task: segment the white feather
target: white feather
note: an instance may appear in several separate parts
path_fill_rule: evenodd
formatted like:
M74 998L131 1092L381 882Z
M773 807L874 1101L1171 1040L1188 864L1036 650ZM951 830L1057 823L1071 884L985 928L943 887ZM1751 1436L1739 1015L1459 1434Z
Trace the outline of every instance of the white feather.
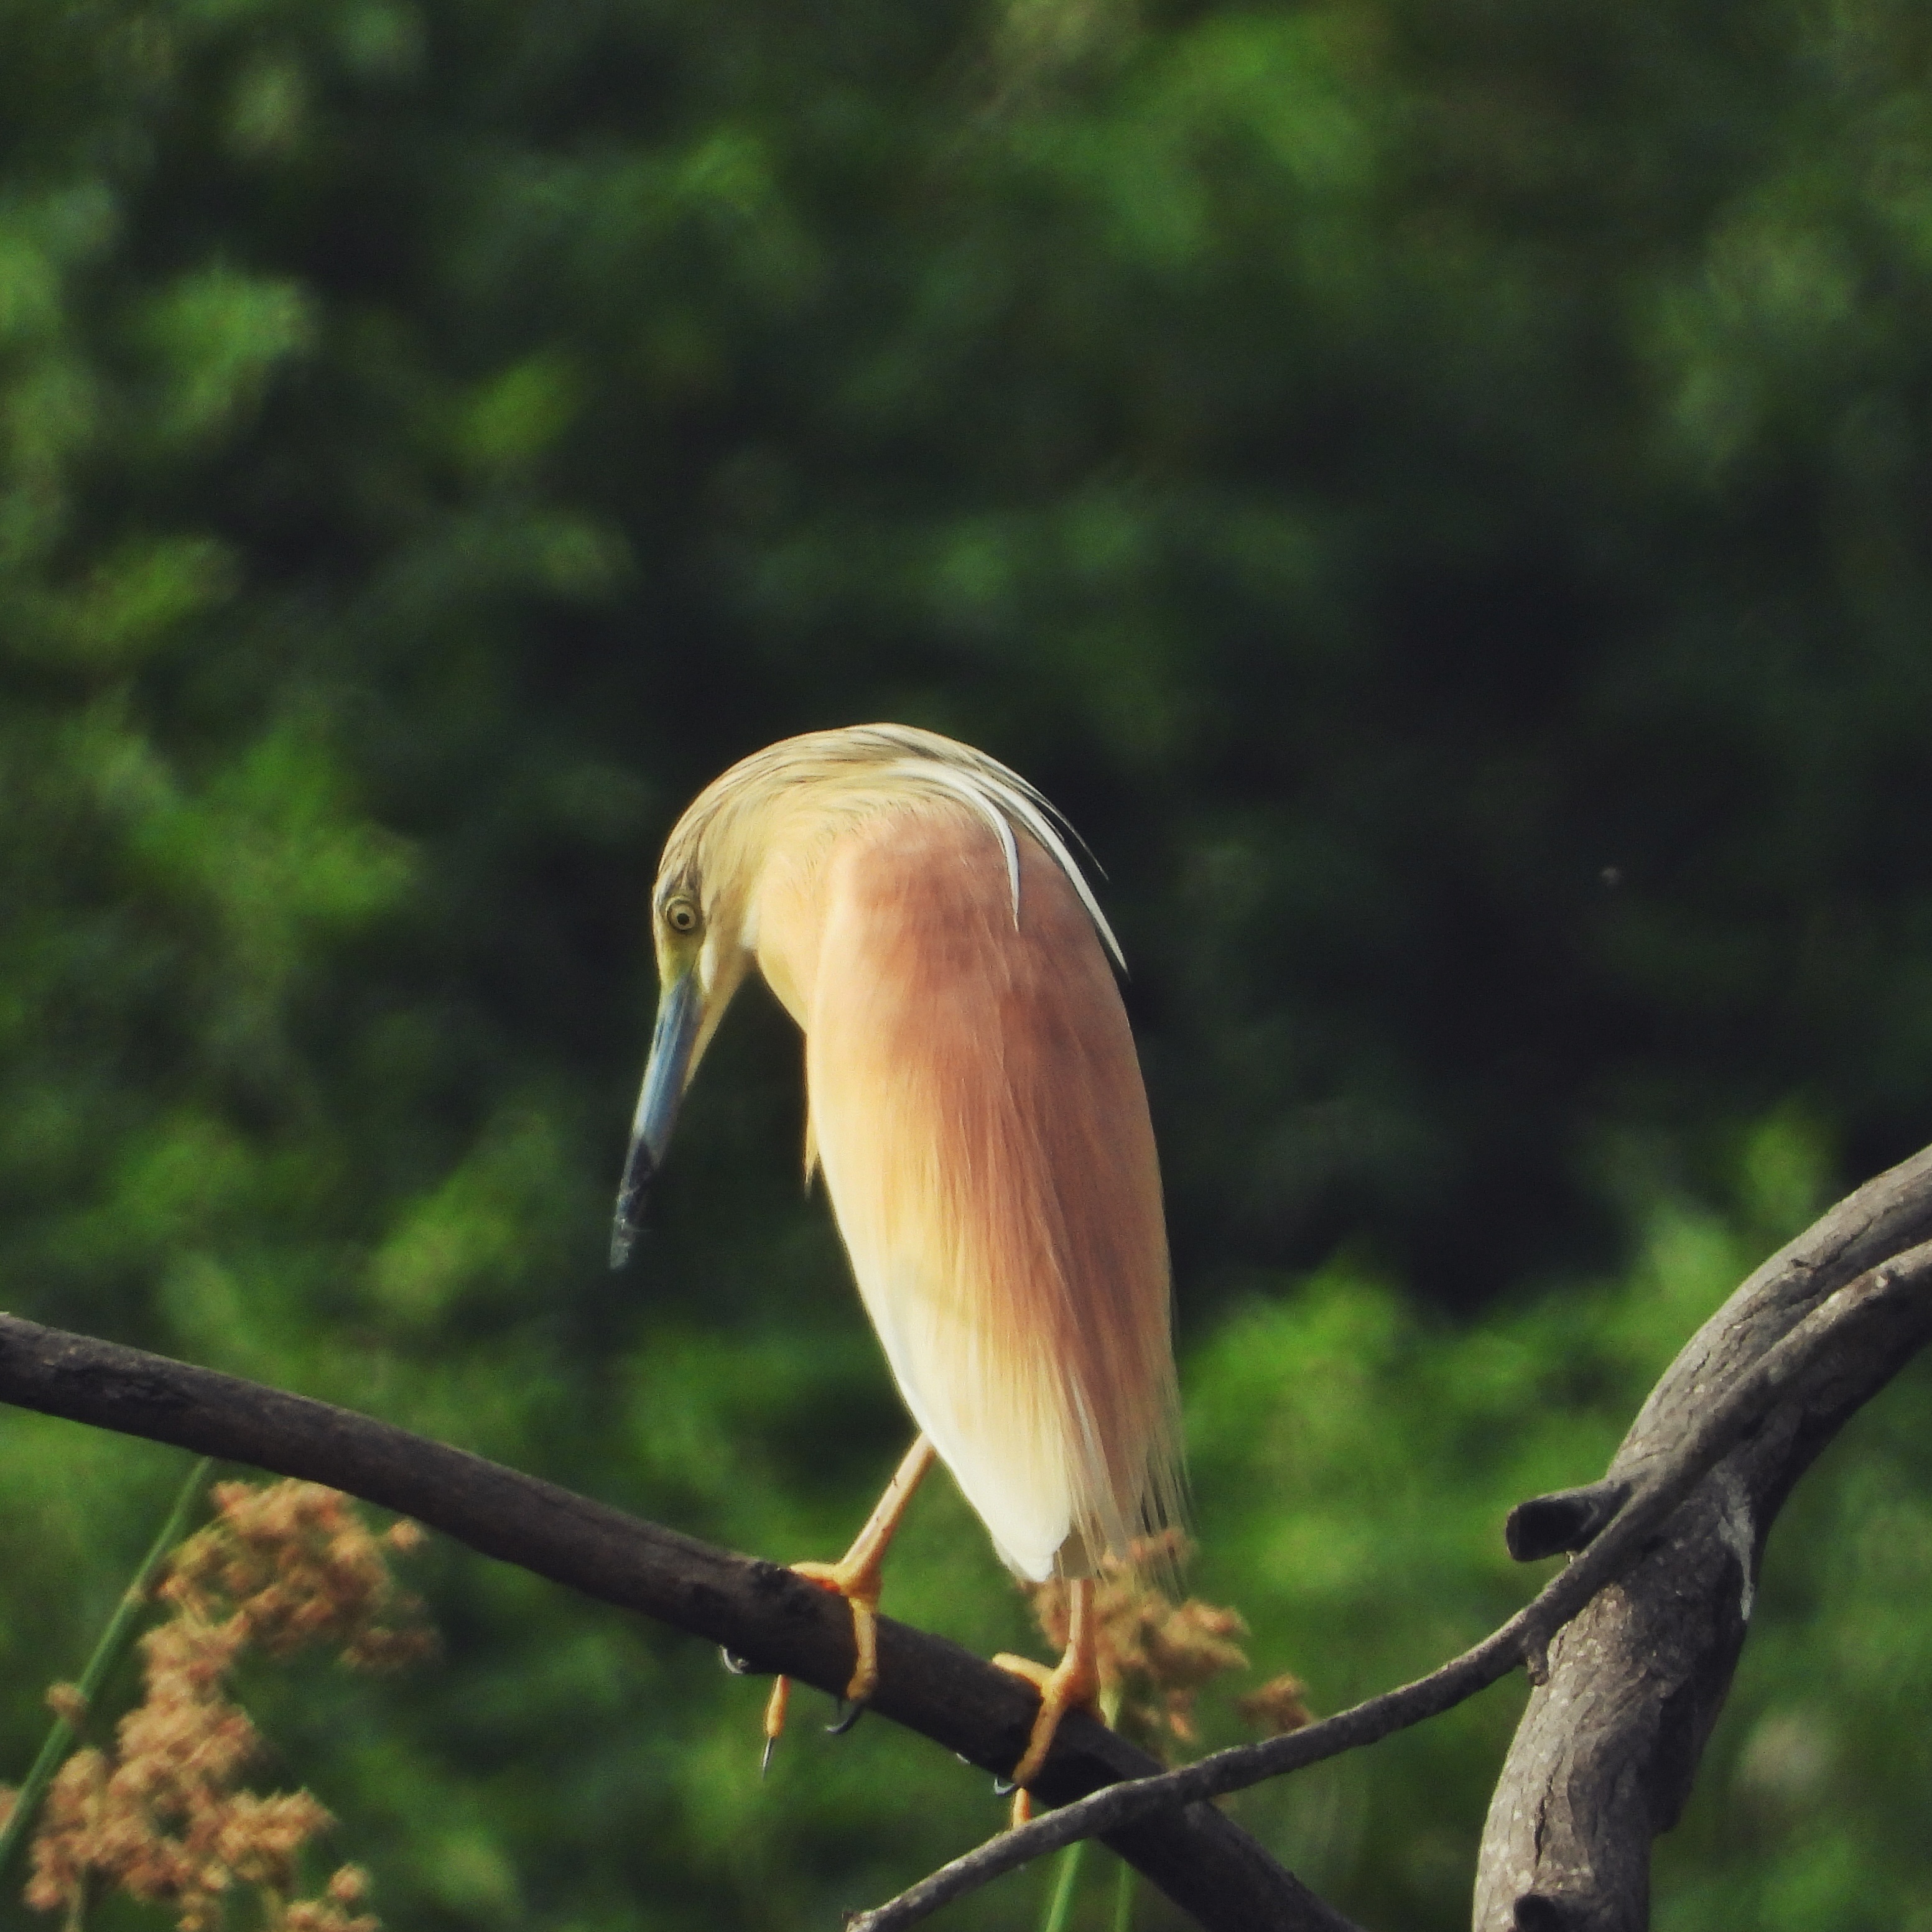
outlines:
M904 775L922 779L967 802L988 820L1003 843L1016 928L1020 919L1020 876L1012 826L1017 823L1047 851L1069 881L1117 966L1126 970L1124 952L1078 865L1054 825L1053 809L1028 782L990 758L971 765L921 756L906 759L897 767Z
M920 778L961 798L987 820L1000 841L1006 870L1015 927L1018 928L1020 919L1020 876L1018 854L1012 826L997 802L977 785L966 770L928 760L908 760L894 769L905 775Z

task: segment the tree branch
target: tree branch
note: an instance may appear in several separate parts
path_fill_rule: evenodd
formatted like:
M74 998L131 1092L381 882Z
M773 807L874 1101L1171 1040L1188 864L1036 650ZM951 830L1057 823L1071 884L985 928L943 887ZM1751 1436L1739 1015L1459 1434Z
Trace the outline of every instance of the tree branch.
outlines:
M1510 1510L1504 1525L1505 1545L1513 1558L1522 1563L1583 1549L1610 1522L1628 1498L1630 1486L1627 1482L1605 1480L1526 1500Z
M862 1932L894 1932L1002 1872L1078 1838L1099 1835L1208 1928L1353 1930L1205 1801L1370 1743L1445 1711L1524 1663L1537 1684L1490 1813L1478 1888L1477 1932L1640 1932L1647 1918L1648 1840L1678 1815L1742 1643L1765 1536L1792 1486L1832 1435L1932 1334L1932 1148L1856 1192L1756 1272L1690 1341L1653 1390L1602 1481L1522 1504L1510 1516L1510 1546L1523 1557L1576 1548L1582 1552L1501 1629L1432 1674L1294 1733L1154 1775L1154 1761L1086 1718L1068 1719L1038 1789L1061 1808L958 1861L853 1924ZM0 1316L0 1400L328 1484L422 1520L482 1552L718 1643L752 1662L832 1690L849 1673L851 1636L844 1606L777 1565L734 1556L466 1453L336 1408L152 1355ZM990 1770L1010 1766L1023 1745L1035 1703L1031 1690L952 1643L881 1620L880 1712Z
M1425 1677L1280 1738L1224 1750L1180 1770L1108 1787L965 1854L884 1906L852 1922L852 1932L901 1932L946 1904L1026 1862L1072 1841L1144 1818L1158 1806L1211 1798L1366 1745L1450 1709L1524 1664L1534 1683L1544 1682L1551 1640L1609 1585L1644 1559L1658 1532L1704 1478L1754 1429L1763 1434L1772 1413L1802 1408L1821 1375L1838 1388L1844 1360L1871 1359L1905 1324L1928 1320L1922 1288L1932 1277L1932 1241L1926 1241L1836 1289L1692 1415L1680 1412L1672 1435L1615 1477L1626 1499L1583 1552L1553 1578L1534 1600L1480 1643ZM1560 1510L1571 1526L1601 1508L1600 1494L1586 1509Z
M1648 1923L1650 1844L1680 1815L1744 1641L1766 1538L1790 1490L1839 1428L1932 1337L1932 1298L1923 1293L1924 1244L1932 1236L1932 1148L1858 1190L1754 1273L1688 1342L1646 1402L1600 1484L1520 1506L1532 1548L1539 1523L1556 1534L1568 1506L1580 1535L1588 1532L1574 1500L1643 1479L1706 1409L1814 1328L1826 1310L1868 1286L1858 1316L1826 1334L1799 1378L1711 1471L1617 1589L1600 1595L1552 1646L1549 1682L1532 1695L1494 1796L1481 1848L1474 1924L1485 1932L1639 1932Z
M326 1404L144 1352L0 1315L0 1401L332 1486L421 1522L482 1552L719 1645L762 1671L782 1671L834 1693L847 1682L854 1662L850 1616L842 1603L776 1564L731 1554L454 1448ZM1108 1844L1211 1932L1354 1932L1230 1820L1202 1804L1110 1834ZM873 1708L996 1774L1010 1768L1024 1747L1037 1702L1033 1689L955 1644L883 1618L878 1628L882 1675ZM1155 1761L1090 1719L1068 1719L1040 1781L1040 1796L1052 1804L1158 1768Z

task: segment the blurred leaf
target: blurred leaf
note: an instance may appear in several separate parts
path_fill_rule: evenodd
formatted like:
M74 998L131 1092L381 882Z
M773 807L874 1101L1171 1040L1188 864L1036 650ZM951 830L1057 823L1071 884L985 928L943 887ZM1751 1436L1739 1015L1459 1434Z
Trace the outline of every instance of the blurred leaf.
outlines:
M252 278L224 267L186 274L148 302L140 321L140 332L160 368L165 387L158 429L168 443L189 448L215 440L253 411L278 366L306 352L313 344L316 329L309 301L296 284Z

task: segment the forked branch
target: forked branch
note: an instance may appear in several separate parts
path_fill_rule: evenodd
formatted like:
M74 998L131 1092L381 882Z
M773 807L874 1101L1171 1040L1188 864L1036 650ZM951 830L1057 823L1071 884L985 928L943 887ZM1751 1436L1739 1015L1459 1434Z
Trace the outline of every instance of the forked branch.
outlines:
M1636 1481L1696 1426L1698 1417L1764 1360L1811 1336L1814 1358L1768 1406L1762 1421L1712 1470L1616 1589L1601 1594L1552 1646L1549 1682L1533 1693L1497 1786L1480 1852L1474 1919L1477 1932L1640 1932L1648 1922L1651 1842L1680 1814L1744 1639L1766 1539L1789 1491L1837 1431L1932 1337L1932 1303L1916 1259L1932 1235L1932 1149L1862 1186L1756 1270L1688 1344L1652 1393L1600 1484L1520 1508L1515 1527L1526 1554L1543 1538L1583 1532L1592 1501ZM1860 1281L1875 1285L1859 1319L1823 1334L1818 1318Z
M1822 1446L1932 1334L1932 1149L1860 1189L1758 1270L1689 1342L1650 1396L1602 1481L1525 1503L1511 1516L1510 1546L1520 1557L1582 1550L1526 1607L1475 1648L1420 1679L1286 1737L1231 1750L1172 1773L1088 1719L1070 1718L1036 1789L1058 1810L990 1843L854 1923L866 1932L891 1932L1019 1864L1080 1837L1100 1836L1212 1932L1353 1932L1208 1800L1376 1741L1448 1709L1523 1664L1538 1684L1492 1805L1478 1884L1477 1932L1638 1932L1646 1918L1648 1843L1681 1806L1742 1643L1762 1543L1786 1495ZM149 1354L0 1316L0 1400L326 1484L416 1518L482 1552L721 1644L754 1664L836 1690L850 1671L851 1629L842 1605L777 1565L732 1555L456 1449L338 1408ZM882 1619L880 1712L991 1771L1010 1767L1025 1741L1034 1703L1031 1690L953 1644Z

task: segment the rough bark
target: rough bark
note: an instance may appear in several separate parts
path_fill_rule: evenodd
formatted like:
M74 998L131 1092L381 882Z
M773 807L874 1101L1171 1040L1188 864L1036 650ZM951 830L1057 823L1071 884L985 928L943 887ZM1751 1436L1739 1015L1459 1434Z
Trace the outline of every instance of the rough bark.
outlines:
M1932 1298L1917 1290L1876 1296L1856 1326L1841 1330L1760 1424L1712 1470L1670 1520L1654 1549L1564 1629L1550 1648L1548 1682L1533 1692L1495 1792L1481 1848L1473 1925L1480 1932L1640 1932L1648 1923L1651 1842L1680 1816L1747 1633L1765 1540L1790 1490L1841 1426L1932 1337ZM1614 1498L1668 1455L1704 1411L1838 1288L1932 1236L1932 1148L1860 1188L1756 1270L1688 1343L1646 1402L1600 1484L1523 1504L1512 1520L1511 1549L1525 1558L1583 1546L1616 1508Z

